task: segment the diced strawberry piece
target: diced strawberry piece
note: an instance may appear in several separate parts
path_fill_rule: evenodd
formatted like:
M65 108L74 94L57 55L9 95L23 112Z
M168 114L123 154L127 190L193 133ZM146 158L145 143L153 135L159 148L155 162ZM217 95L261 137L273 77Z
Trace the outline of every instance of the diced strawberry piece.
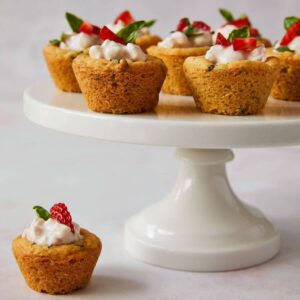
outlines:
M129 11L127 10L124 11L115 19L114 24L117 24L119 20L120 21L121 21L126 25L133 23L135 21L133 17Z
M219 32L217 35L216 41L215 43L216 45L220 45L226 47L230 46L230 44L228 40Z
M200 29L204 31L211 31L211 27L204 22L200 21L194 21L192 24L195 28Z
M230 22L229 22L226 24L224 25L233 25L237 27L237 28L241 28L246 26L250 26L250 22L247 16L244 17Z
M86 21L83 21L82 25L80 27L79 32L83 32L87 34L98 34L100 32L100 28L94 25L93 25Z
M281 46L286 46L296 37L300 35L300 20L296 22L288 29L288 30L282 39L280 43Z
M257 46L257 40L254 38L233 38L232 44L235 51L250 51L254 50Z
M182 31L189 25L187 20L186 18L182 18L179 22L177 26L176 31L184 32Z
M50 214L51 218L57 220L58 222L67 226L71 228L70 229L74 234L74 224L73 224L71 215L68 210L67 206L63 203L58 203L54 205L53 205L51 209L50 210Z
M258 29L251 27L249 27L250 36L253 37L260 37L260 33L259 33Z
M108 40L114 41L121 44L125 45L126 44L124 40L118 36L106 26L104 26L101 30L99 34L99 38L103 41Z

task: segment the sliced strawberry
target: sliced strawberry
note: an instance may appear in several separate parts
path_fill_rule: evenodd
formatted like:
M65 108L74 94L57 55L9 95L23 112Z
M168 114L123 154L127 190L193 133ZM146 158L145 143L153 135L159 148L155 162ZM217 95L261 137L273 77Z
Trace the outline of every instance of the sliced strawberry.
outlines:
M209 31L207 32L211 31L211 27L204 22L200 21L195 21L191 24L196 28L204 31Z
M250 36L253 37L260 37L260 33L259 33L258 29L251 27L249 27Z
M100 30L100 28L94 25L93 25L86 21L83 21L82 25L80 27L79 31L82 32L86 33L87 34L99 34Z
M250 51L254 50L257 46L257 40L254 38L233 38L232 44L235 51Z
M118 36L106 26L104 26L101 30L99 34L99 38L103 41L108 40L114 41L121 44L125 45L126 44L124 40Z
M280 43L281 46L286 46L296 37L300 35L300 20L296 22L288 29L288 30L282 39Z
M182 18L179 22L177 26L176 31L178 31L183 32L185 28L189 25L189 22L187 18Z
M135 21L133 17L129 11L127 10L124 11L115 19L114 24L116 24L120 21L121 21L126 25L133 23Z
M220 45L224 47L226 47L230 46L230 44L228 40L219 32L217 35L216 41L215 43L216 45Z
M246 26L250 26L250 22L247 16L241 18L240 19L234 20L233 21L229 22L223 26L229 25L233 25L237 27L237 28L241 28Z

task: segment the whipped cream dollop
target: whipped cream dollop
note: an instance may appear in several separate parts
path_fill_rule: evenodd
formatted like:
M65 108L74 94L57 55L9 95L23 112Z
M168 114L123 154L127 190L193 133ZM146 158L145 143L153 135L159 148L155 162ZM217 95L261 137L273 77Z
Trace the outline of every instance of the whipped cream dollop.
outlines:
M210 32L204 31L200 31L194 32L200 34L199 36L189 37L184 33L179 31L176 31L167 37L162 41L158 43L158 47L165 48L180 48L197 47L210 46L212 43L212 36Z
M97 59L102 58L107 60L118 59L125 59L135 61L145 61L147 57L147 56L139 46L132 43L128 43L127 45L123 45L110 40L106 40L99 46L100 45L92 46L89 50L89 54L91 58Z
M109 29L115 33L116 33L122 29L126 26L121 20L117 20L119 21L115 24L113 23L106 25ZM145 27L138 31L137 37L140 37L145 35L149 35L150 33L150 31L148 27Z
M206 59L212 62L217 65L230 63L231 62L245 60L256 61L260 61L264 62L266 59L266 50L264 45L261 45L251 51L236 51L234 50L232 45L227 47L223 47L222 45L213 45L207 52L205 56Z
M77 223L73 223L74 227L74 234L69 227L60 223L54 219L50 218L46 221L41 218L35 218L32 222L29 228L28 228L23 231L22 237L25 238L31 242L40 245L45 245L49 246L54 245L69 244L80 240L82 237L80 234L80 227Z
M300 36L298 36L294 38L287 46L289 49L295 51L296 54L300 54ZM280 44L280 42L278 42L274 48L274 51L277 52L276 48L281 47Z
M75 33L67 34L63 35L65 36L64 42L60 42L60 48L64 49L68 49L76 51L81 51L91 46L101 44L101 42L99 38L96 34L87 34L82 32L80 33Z
M218 33L221 33L227 40L229 36L232 31L237 29L239 28L233 25L227 24L229 25L226 25L222 27L221 27L216 30L215 31L212 38L213 39L213 43L217 42L216 41L216 40Z

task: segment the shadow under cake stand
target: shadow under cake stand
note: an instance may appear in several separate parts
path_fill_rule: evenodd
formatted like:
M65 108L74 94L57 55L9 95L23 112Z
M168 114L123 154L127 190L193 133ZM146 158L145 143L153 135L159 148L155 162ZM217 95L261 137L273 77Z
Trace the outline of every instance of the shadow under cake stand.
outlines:
M280 101L270 99L262 114L253 116L234 117L204 114L197 111L192 98L167 95L161 95L159 104L155 111L151 113L132 115L113 115L90 112L81 94L64 93L57 91L51 83L38 83L24 92L24 113L31 121L49 128L73 134L110 141L162 146L177 147L176 156L181 162L181 170L177 181L171 192L162 200L146 208L129 219L125 225L125 247L132 256L147 263L169 268L193 271L223 271L243 268L262 263L272 258L279 251L280 245L279 232L265 216L257 209L240 201L232 190L226 174L225 163L233 159L231 148L247 148L285 146L300 144L300 103Z

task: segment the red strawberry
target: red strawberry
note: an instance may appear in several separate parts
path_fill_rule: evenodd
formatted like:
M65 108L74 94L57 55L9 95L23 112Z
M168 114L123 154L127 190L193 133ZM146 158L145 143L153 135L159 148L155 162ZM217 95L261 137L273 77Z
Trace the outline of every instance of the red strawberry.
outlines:
M119 20L120 21L121 21L126 25L133 23L135 21L133 17L129 11L127 10L126 10L123 12L115 19L114 24L117 24Z
M195 28L200 29L204 31L210 31L211 29L211 27L204 22L200 21L194 21L192 24Z
M257 40L254 38L233 38L232 44L235 51L251 51L256 48L257 44Z
M72 218L68 210L66 205L63 203L58 203L54 205L53 205L51 209L50 210L50 214L51 218L57 220L58 222L67 226L70 227L71 230L74 234L74 226L72 220Z
M224 26L229 25L233 25L237 27L237 28L241 28L246 26L250 26L250 22L247 16L246 16L244 17L243 17L239 19L231 21L225 24Z
M108 40L114 41L121 44L125 45L126 44L123 39L118 36L106 26L104 26L101 30L99 34L99 38L103 41Z
M189 22L187 18L182 18L179 22L177 26L176 31L178 31L183 32L183 31L189 24Z
M82 25L80 27L79 31L82 32L86 33L87 34L99 34L100 30L100 28L94 25L93 25L86 21L83 21Z
M300 35L300 20L296 22L288 29L288 30L282 39L280 43L281 46L287 46L293 39L299 35Z
M226 47L230 46L230 44L228 40L219 32L217 35L216 41L215 43L216 45L220 45Z
M249 27L250 36L253 37L260 37L260 33L259 33L258 29L251 27Z

